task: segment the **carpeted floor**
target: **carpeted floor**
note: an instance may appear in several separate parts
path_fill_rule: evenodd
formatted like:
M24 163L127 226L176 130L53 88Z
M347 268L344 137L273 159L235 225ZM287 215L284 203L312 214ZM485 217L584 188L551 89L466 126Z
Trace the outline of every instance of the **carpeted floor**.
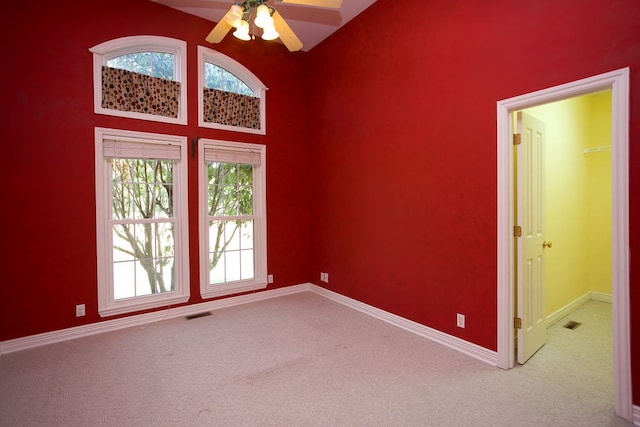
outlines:
M549 341L527 364L508 371L501 370L312 293L306 292L216 311L210 315L192 320L176 319L9 354L0 357L0 426L463 426L616 426L631 425L614 415L610 304L589 302L570 317L583 324L574 330L562 328L563 320L548 330Z

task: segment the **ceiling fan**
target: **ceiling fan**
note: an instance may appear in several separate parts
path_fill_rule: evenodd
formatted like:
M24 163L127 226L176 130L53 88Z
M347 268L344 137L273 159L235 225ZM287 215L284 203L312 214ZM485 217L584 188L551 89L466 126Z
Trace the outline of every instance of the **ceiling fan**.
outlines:
M271 40L280 39L290 52L297 51L304 47L302 43L275 8L267 4L267 0L237 0L204 40L211 43L220 43L231 29L235 28L233 35L242 40L250 40L255 38L255 34L250 34L250 22L253 17L253 26L263 30L262 39ZM313 6L336 9L340 8L343 0L274 0L278 3Z

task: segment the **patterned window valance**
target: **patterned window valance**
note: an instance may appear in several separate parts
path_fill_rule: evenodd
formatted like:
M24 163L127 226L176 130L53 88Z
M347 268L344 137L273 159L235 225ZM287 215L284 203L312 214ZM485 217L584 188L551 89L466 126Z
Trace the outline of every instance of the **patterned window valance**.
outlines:
M208 88L204 88L203 111L203 119L205 122L254 129L260 129L261 121L260 102L260 98Z
M177 118L179 110L180 90L180 83L173 81L106 66L102 66L102 108L142 113Z

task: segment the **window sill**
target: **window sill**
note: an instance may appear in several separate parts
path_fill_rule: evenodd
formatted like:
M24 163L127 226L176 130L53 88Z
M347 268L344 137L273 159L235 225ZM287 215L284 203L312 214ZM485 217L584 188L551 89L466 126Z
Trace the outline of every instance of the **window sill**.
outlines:
M267 280L261 281L248 281L214 285L208 285L204 288L201 289L201 295L203 299L218 297L246 292L256 290L265 289L267 286Z
M189 300L189 295L177 295L174 293L170 293L167 295L134 298L112 303L107 307L99 307L99 315L102 317L107 317L122 314L132 313L134 312L184 303Z

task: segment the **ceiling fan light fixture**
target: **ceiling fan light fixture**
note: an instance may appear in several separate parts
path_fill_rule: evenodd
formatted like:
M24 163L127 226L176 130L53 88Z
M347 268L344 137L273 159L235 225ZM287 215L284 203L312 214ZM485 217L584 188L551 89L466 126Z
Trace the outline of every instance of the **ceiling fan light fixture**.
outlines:
M264 30L263 32L262 39L268 41L277 39L279 37L279 33L276 30L274 25L272 24L271 26L267 26Z
M235 28L239 28L241 24L242 18L243 20L244 11L242 7L238 5L233 4L230 9L226 16L227 23Z
M303 44L276 9L266 4L270 0L236 0L236 3L232 5L223 18L216 25L205 40L210 43L220 43L232 28L236 29L233 33L234 37L244 41L255 40L255 34L250 34L250 24L263 29L262 40L269 40L280 39L289 51L294 52L302 48ZM277 2L333 8L340 8L343 0L272 0Z
M249 24L246 20L241 20L239 25L236 30L233 34L236 38L241 39L239 40L249 41L251 38L249 34Z

